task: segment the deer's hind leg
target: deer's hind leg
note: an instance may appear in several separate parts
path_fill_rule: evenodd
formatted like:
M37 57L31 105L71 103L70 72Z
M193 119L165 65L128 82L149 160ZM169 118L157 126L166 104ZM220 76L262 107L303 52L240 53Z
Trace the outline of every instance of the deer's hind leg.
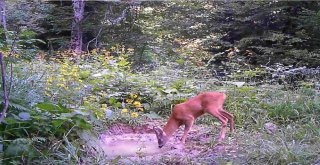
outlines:
M221 123L221 129L219 135L218 141L220 142L220 141L224 140L226 132L226 127L228 122L228 118L223 115L220 111L219 108L217 108L213 106L206 109L206 112L217 118Z
M230 113L221 108L220 111L221 114L227 118L230 124L230 130L232 133L235 128L234 120L234 116Z

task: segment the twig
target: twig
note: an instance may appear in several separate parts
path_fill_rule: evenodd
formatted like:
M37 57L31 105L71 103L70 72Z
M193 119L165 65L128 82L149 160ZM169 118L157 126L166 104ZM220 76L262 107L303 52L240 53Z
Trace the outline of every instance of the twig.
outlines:
M119 17L115 18L116 19L108 20L113 24L111 25L115 25L119 23L123 20L125 20L125 18L127 11L130 7L128 7L124 9Z
M0 57L1 73L2 79L3 95L4 103L4 107L1 114L0 115L0 123L1 123L6 115L7 110L9 106L9 101L7 93L6 84L6 77L5 68L3 60L3 55L1 51L0 53Z
M107 19L108 9L106 9L103 20L103 22L107 21L108 20L113 25L115 25L119 23L123 20L125 20L126 15L127 11L127 10L131 8L131 5L130 7L126 7L122 12L120 16L116 18L112 19ZM104 27L104 23L102 25L101 23L98 33L95 38L94 38L87 43L87 50L89 53L89 46L91 42L95 41L95 47L97 47L98 40Z
M97 48L97 43L99 36L100 38L100 33L102 32L103 28L103 24L101 24L100 27L99 31L95 38L94 38L87 43L87 50L89 53L89 46L91 42L95 41L95 45ZM106 9L103 20L103 22L105 22L107 18L107 10L109 9Z
M10 60L10 71L9 86L8 95L7 95L9 99L9 97L12 89L13 75L13 68L12 55L15 49L14 49L16 42L18 38L18 32L16 32L11 46L11 50L8 56Z

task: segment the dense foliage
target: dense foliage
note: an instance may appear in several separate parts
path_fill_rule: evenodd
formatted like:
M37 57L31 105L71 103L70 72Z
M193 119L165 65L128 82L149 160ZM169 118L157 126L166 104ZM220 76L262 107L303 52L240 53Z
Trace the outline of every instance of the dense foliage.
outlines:
M291 163L310 164L319 161L320 127L320 68L320 29L320 3L315 1L256 1L252 2L192 1L132 1L103 2L93 1L85 1L83 18L80 22L83 46L80 54L70 48L71 36L74 18L73 1L35 1L15 0L6 2L6 18L8 30L0 28L0 51L5 55L6 76L1 81L7 81L9 86L0 85L1 89L6 88L10 91L8 112L0 126L0 163L9 164L77 164L87 162L99 164L116 163L120 160L102 159L86 150L83 135L88 131L98 134L112 124L120 122L132 125L138 125L147 121L169 116L171 107L201 92L215 90L224 91L229 95L225 107L235 115L237 131L234 135L239 142L239 154L236 158L217 154L218 161L222 164L287 164ZM216 125L216 121L208 116L198 119L197 124ZM272 123L278 126L279 132L267 133L265 123ZM205 156L195 160L182 160L177 162L207 163L209 158ZM170 158L163 158L161 163L174 163ZM4 108L5 99L1 99L0 111ZM212 142L207 142L210 147Z

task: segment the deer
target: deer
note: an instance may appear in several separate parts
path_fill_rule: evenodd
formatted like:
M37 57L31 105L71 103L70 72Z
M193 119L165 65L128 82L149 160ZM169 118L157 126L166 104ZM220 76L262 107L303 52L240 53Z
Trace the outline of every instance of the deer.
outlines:
M153 127L154 132L155 132L158 143L158 147L161 148L164 146L176 130L182 125L184 125L184 132L180 141L183 147L187 137L187 135L194 123L195 119L204 114L207 113L218 119L221 123L221 127L218 140L217 140L220 144L225 138L227 124L230 123L230 132L234 132L234 116L228 112L223 109L223 105L227 97L225 93L221 92L204 92L197 95L182 103L178 104L173 107L172 112L168 120L163 129L157 127Z

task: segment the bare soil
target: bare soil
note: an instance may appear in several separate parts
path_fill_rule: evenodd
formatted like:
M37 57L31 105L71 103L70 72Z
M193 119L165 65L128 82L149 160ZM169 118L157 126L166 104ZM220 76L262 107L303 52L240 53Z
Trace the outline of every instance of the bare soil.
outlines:
M136 126L132 126L120 123L110 126L105 132L101 134L98 143L104 153L108 159L113 160L119 158L121 158L117 164L142 164L146 163L161 164L219 164L232 163L230 160L237 157L238 153L238 144L236 138L232 137L232 135L228 136L223 143L217 144L215 140L219 131L219 127L210 127L203 125L194 125L188 136L186 143L184 146L179 143L179 139L183 133L183 127L180 128L164 147L158 148L156 136L153 131L153 126L163 126L165 122L159 121L153 121L148 122L144 125Z

